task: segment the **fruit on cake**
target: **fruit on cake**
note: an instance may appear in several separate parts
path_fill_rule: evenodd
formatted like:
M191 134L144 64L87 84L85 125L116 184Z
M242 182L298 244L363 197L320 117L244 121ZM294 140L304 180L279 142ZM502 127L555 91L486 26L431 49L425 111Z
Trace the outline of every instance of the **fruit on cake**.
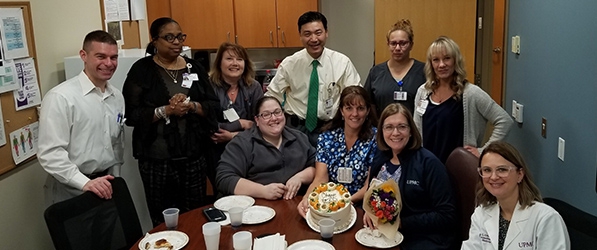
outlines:
M339 230L345 228L351 221L351 194L342 184L338 184L331 182L323 183L316 187L309 195L308 201L309 201L310 216L313 222L316 223L321 219L326 218L330 218L336 221L335 230Z

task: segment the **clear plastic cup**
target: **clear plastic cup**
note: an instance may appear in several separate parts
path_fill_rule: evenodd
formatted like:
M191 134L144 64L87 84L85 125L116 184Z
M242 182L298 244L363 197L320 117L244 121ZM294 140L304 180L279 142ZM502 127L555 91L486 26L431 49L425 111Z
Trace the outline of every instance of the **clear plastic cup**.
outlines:
M208 222L204 224L203 223L202 230L203 234L206 245L206 250L218 250L219 248L220 235L221 229L221 225L217 222Z
M179 210L178 208L168 208L163 211L163 213L165 224L168 230L172 230L176 229L178 224Z
M251 250L253 240L252 237L252 233L248 231L241 231L234 234L233 235L233 244L234 250Z
M229 209L228 212L230 216L230 220L231 224L233 227L237 227L242 225L242 218L244 210L244 208L238 207L233 207Z

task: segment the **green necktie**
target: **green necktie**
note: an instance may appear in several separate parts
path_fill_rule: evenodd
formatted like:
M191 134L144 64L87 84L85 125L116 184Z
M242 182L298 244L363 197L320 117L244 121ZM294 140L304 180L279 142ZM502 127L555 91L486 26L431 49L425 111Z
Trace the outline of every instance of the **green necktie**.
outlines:
M308 130L312 131L316 128L318 119L317 118L318 101L319 81L317 69L318 64L319 64L317 60L313 60L312 64L313 68L311 74L310 80L308 100L307 107L307 112L305 121L305 125Z

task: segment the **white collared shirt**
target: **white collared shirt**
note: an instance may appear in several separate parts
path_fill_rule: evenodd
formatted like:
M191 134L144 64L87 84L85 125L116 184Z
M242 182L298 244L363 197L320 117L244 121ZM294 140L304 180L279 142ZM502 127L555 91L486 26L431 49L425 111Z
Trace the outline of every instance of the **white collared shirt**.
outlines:
M313 58L308 53L305 48L285 58L280 65L275 76L272 80L265 95L276 97L280 102L284 102L284 93L286 97L284 108L286 113L293 114L303 119L306 117L309 89ZM318 104L318 118L326 121L332 119L339 105L340 94L345 87L353 85L358 85L362 86L359 75L349 58L343 54L327 48L324 48L321 56L317 59L319 63L318 68L319 85Z
M103 93L91 82L85 73L81 71L79 75L60 84L49 91L43 98L40 116L38 150L37 156L42 167L59 182L81 190L90 179L83 174L90 174L100 172L112 167L115 175L119 175L119 169L123 162L124 145L123 124L122 119L125 108L123 94L108 83Z

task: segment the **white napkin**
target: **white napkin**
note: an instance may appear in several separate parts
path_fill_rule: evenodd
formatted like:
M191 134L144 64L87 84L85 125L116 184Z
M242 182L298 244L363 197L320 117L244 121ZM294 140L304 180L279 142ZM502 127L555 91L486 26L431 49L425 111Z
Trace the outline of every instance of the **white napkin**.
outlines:
M285 240L285 235L281 235L278 233L274 234L276 235L272 235L260 238L255 238L253 246L253 249L266 250L285 250L287 246L287 242Z

